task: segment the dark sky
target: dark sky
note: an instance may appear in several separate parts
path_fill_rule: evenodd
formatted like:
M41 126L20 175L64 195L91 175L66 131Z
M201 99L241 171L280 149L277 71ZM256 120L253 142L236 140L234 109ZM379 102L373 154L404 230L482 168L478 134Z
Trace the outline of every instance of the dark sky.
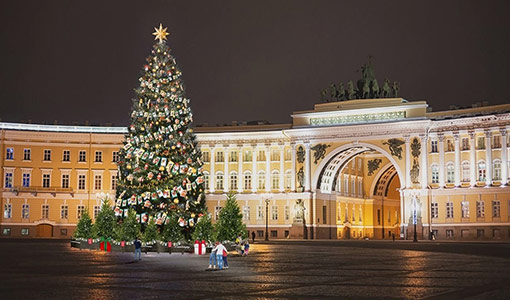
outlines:
M128 125L131 102L141 69L153 43L152 29L161 22L171 32L169 42L181 70L197 123L207 122L211 124L262 119L275 123L289 122L292 111L312 109L314 103L319 103L319 90L334 82L359 79L359 67L372 55L377 78L381 81L386 77L400 81L402 96L409 100L425 100L436 110L447 109L449 104L467 105L482 100L488 100L490 104L509 103L510 72L510 1L273 1L132 1L22 1L0 0L0 119L11 122L26 121L51 123L57 119L60 123L85 122L103 124Z

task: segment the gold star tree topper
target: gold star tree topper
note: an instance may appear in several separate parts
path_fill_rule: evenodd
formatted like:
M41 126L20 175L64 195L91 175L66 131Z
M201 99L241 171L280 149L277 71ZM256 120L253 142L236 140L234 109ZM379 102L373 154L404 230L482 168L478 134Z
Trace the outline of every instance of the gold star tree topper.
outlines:
M155 36L155 40L158 39L159 39L159 42L162 43L164 39L165 41L167 38L166 36L170 34L167 32L167 28L163 28L161 22L159 28L154 27L155 31L153 34Z

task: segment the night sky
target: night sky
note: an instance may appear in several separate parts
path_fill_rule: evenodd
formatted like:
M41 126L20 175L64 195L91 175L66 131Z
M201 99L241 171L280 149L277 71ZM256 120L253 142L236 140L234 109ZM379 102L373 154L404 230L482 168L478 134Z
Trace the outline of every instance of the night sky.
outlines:
M402 96L409 100L427 100L434 110L445 110L450 104L467 105L484 99L493 104L509 103L510 75L510 1L293 1L132 1L18 1L0 0L0 119L11 122L53 123L56 119L60 124L81 123L127 125L133 96L140 72L153 44L153 28L161 23L170 31L169 44L181 70L196 123L223 124L233 121L267 120L273 123L289 123L291 112L311 109L319 101L319 91L333 82L356 80L361 76L358 69L372 55L377 79L381 82L386 77L400 82Z

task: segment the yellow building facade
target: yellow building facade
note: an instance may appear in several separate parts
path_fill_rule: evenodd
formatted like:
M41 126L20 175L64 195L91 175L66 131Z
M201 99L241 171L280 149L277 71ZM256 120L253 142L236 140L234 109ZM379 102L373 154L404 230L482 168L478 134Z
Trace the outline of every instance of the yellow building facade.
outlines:
M510 104L430 113L425 101L409 101L399 98L367 99L317 104L313 110L293 113L293 124L265 125L238 125L218 127L199 127L195 130L203 156L207 207L215 220L226 200L226 192L235 191L249 231L254 231L259 239L265 237L267 224L269 238L346 239L436 238L441 239L510 239L510 190L508 186L509 158L507 131L510 127ZM105 195L114 196L117 177L116 160L126 129L121 127L60 126L1 123L2 217L0 224L3 237L70 237L82 212L87 209L94 218Z

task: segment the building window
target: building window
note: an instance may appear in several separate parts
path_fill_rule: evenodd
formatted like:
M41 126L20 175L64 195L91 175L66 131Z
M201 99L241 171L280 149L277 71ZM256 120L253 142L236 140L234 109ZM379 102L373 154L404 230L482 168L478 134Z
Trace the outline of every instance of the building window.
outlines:
M243 220L245 221L249 221L250 219L250 206L244 206L243 209Z
M285 220L289 220L290 218L290 210L289 206L285 206L284 209L284 214Z
M434 218L438 218L438 203L434 202L432 203L431 204L431 217Z
M431 140L431 153L437 153L438 151L438 144L437 140Z
M65 162L69 162L70 160L70 150L63 150L63 154L62 161Z
M6 219L10 219L12 215L12 204L8 203L4 204L4 218Z
M446 166L447 182L448 183L454 183L455 171L454 165L453 162L448 162Z
M224 162L224 156L222 151L218 151L217 150L216 155L215 161L218 162Z
M237 151L231 151L230 154L229 158L230 162L237 162L238 160L238 155Z
M486 169L485 160L484 162L483 160L478 162L478 181L485 181L486 179Z
M462 150L468 150L470 149L469 144L469 138L462 138Z
M60 230L60 235L63 236L67 236L67 229L63 228L61 229Z
M265 189L265 172L263 171L259 171L258 176L258 189Z
M252 187L252 178L251 173L250 171L246 171L245 173L244 171L244 189L247 190L251 189Z
M78 220L82 218L80 217L82 217L85 210L85 206L81 205L78 205L77 208L77 218Z
M13 178L13 173L11 172L5 172L5 185L4 183L5 188L12 188Z
M114 162L118 162L120 158L119 156L119 152L117 151L113 151L112 154L112 161Z
M62 205L61 208L61 219L68 219L68 206L66 205Z
M437 164L432 164L431 167L431 173L432 183L433 183L437 184L439 181L439 168Z
M14 149L12 148L6 148L6 160L12 160L14 159L13 155L14 157Z
M454 216L453 206L453 202L447 202L446 205L446 218L453 218Z
M285 161L291 161L291 149L286 149L284 153L285 153Z
M11 229L9 228L3 228L2 234L6 236L9 236L11 233Z
M259 150L258 153L257 160L260 161L265 161L266 159L265 150Z
M280 154L278 150L273 149L271 152L271 161L279 161L280 159Z
M271 174L272 189L278 189L279 187L279 171L275 170L273 170Z
M25 160L30 161L31 159L31 150L30 148L26 148L24 149L24 153L23 160Z
M250 150L245 150L243 153L243 161L247 162L252 161L252 151Z
M21 215L22 219L29 219L29 204L22 204L22 213Z
M484 229L477 229L477 237L479 238L483 238L485 236L484 231Z
M94 207L94 219L96 219L100 211L100 206L96 205Z
M68 174L62 174L62 188L69 188L69 181L70 175Z
M81 150L79 151L78 162L86 162L86 152L85 150Z
M478 137L477 142L477 149L479 149L480 150L485 149L485 138L483 137Z
M276 230L271 230L271 237L273 238L277 238L278 236L278 231Z
M485 214L484 201L477 201L476 206L477 204L477 217L480 218L484 218L485 216Z
M257 230L257 237L261 238L264 237L264 231L262 230Z
M501 148L501 136L497 135L493 136L493 143L492 147L495 148Z
M502 176L501 167L501 160L497 159L493 161L493 179L496 180L501 180Z
M29 236L29 229L27 228L22 228L21 231L21 235L27 236L28 234Z
M49 205L47 204L43 204L42 207L42 219L49 219Z
M97 175L97 173L94 177L94 189L97 190L101 190L102 188L102 175Z
M291 189L292 179L292 170L287 170L285 174L285 188L287 189Z
M447 139L447 152L453 152L454 150L454 144L452 140L451 139Z
M221 172L217 172L216 175L216 189L218 190L222 190L223 188L223 173Z
M470 163L469 161L465 161L463 162L462 163L462 181L465 182L470 182Z
M237 189L238 185L238 177L236 172L231 172L230 175L230 189L232 190Z
M223 207L217 206L215 208L215 213L214 217L215 215L215 220L218 220L219 219L219 215L222 208Z
M28 173L23 173L22 176L22 186L25 187L30 187L30 175L32 174Z
M43 183L43 187L45 188L49 188L50 186L50 174L48 173L44 174L43 173L43 177L42 179Z
M492 216L495 218L499 218L500 216L500 207L501 209L500 201L496 200L492 201Z
M203 174L204 181L204 185L206 190L209 190L209 173L206 171L204 171Z
M102 162L102 151L95 151L95 162Z
M264 215L263 206L257 206L257 220L263 220Z
M113 175L112 173L111 178L111 190L116 190L117 186L118 178L117 174Z
M468 201L464 201L462 202L461 203L461 208L462 218L469 218L470 216L469 207L469 203Z
M322 208L322 214L323 224L327 224L327 206L324 205Z
M271 207L271 213L272 211L271 218L273 220L278 220L278 207L275 205Z
M46 161L51 161L51 150L49 149L45 149L43 153L43 160Z
M204 162L210 162L210 152L202 152L202 158Z
M446 237L451 239L452 238L454 237L454 231L451 229L447 229L446 232Z
M84 174L80 174L79 176L78 174L78 189L81 190L85 190L86 180L86 176Z

